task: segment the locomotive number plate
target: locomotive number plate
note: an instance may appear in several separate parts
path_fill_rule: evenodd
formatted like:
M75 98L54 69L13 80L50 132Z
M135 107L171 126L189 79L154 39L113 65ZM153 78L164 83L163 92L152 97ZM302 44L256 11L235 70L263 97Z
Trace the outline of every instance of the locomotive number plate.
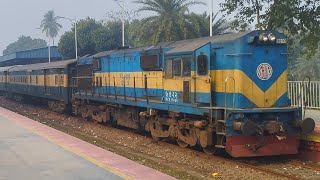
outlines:
M271 65L267 63L262 63L258 66L257 71L257 76L262 80L266 80L270 79L273 73L273 70Z

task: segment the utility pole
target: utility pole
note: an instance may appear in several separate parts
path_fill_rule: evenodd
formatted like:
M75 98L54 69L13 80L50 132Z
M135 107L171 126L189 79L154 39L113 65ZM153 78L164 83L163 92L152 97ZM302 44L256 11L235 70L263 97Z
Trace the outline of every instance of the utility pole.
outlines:
M49 62L50 64L51 62L51 46L50 48L51 44L50 46L51 42L51 36L49 32L49 43L47 44L49 44L48 48Z
M66 17L58 16L58 18L65 19L69 20L73 25L74 23L75 34L75 38L74 36L75 42L75 59L78 59L78 47L77 32L77 21L76 17L73 19Z
M121 16L122 26L122 45L124 48L125 42L125 0L120 0L122 1L118 0L114 0L122 10L122 16L121 14L122 18ZM122 5L119 3L122 2Z
M125 42L124 43L125 39L124 41L125 35L125 31L124 33L125 29L125 2L126 1L122 0L123 4L122 5L123 9L122 7L122 45L124 48Z
M76 52L75 57L77 61L78 58L78 50L77 35L77 20L75 16L74 22L75 20L74 24L75 32L75 54Z
M213 19L213 0L208 0L210 1L209 5L210 3L210 9L209 7L210 11L209 9L210 13L210 38L213 34L213 28L212 30L213 26L212 28L213 24L213 21L212 23Z

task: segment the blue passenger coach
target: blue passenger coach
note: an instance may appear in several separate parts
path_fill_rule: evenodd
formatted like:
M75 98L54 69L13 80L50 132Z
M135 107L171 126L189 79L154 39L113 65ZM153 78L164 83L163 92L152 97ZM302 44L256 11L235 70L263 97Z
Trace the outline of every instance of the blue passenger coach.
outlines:
M75 64L75 60L66 60L68 61L63 61L47 63L43 63L27 65L20 65L9 67L4 67L0 68L0 79L1 81L0 86L1 90L5 90L6 91L13 96L20 99L24 96L28 96L34 98L40 98L45 101L49 102L49 107L54 110L60 112L64 112L70 103L71 101L71 90L69 86L71 79L71 75L69 76L71 69L71 65Z

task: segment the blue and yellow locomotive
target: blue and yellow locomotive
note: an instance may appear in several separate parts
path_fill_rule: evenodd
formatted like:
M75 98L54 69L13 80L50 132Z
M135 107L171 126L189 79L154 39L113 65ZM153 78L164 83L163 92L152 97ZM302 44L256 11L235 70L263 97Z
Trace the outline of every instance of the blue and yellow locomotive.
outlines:
M175 138L178 144L183 147L200 145L206 153L213 153L218 149L225 149L232 157L278 155L283 154L297 154L299 144L299 134L313 131L315 125L313 120L309 118L303 119L300 107L290 107L287 91L287 50L286 39L284 35L274 31L249 31L232 34L228 34L211 37L163 43L148 47L133 49L121 49L99 53L91 57L78 60L76 68L77 74L74 78L73 101L73 109L75 114L80 114L85 118L90 118L99 122L107 122L136 129L144 129L150 132L154 139L168 138Z
M243 32L196 39L161 43L151 46L132 49L120 49L98 53L93 56L75 60L0 68L0 91L4 91L14 94L29 96L47 101L51 109L58 111L72 109L73 113L100 123L108 123L150 132L155 140L166 138L174 138L181 147L200 146L207 153L214 153L219 149L225 149L232 157L263 156L286 154L297 154L300 134L313 131L315 124L313 119L303 117L301 107L291 107L288 99L287 84L287 48L285 36L275 31L248 31Z

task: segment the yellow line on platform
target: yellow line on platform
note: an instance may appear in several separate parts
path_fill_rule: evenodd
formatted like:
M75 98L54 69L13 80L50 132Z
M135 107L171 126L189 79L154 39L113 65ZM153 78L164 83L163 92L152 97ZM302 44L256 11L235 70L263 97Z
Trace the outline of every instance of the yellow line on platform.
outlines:
M96 165L118 176L124 179L129 180L133 180L134 178L127 175L97 160L89 156L74 149L55 140L51 138L47 135L46 134L39 131L33 129L27 126L20 123L16 123L18 124L26 129L27 129L36 134L48 140L49 141L54 143L58 145L66 150L75 154Z
M320 137L315 135L304 135L300 138L303 140L315 142L320 143Z

